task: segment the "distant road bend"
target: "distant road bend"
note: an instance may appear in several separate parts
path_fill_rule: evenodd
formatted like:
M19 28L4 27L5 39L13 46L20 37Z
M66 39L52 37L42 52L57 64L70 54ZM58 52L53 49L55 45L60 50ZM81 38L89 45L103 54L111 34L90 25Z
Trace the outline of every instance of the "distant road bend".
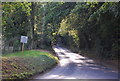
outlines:
M38 75L32 78L33 79L118 79L118 73L117 71L113 71L112 69L102 66L96 63L92 60L82 56L78 54L74 53L67 49L62 47L56 46L53 47L53 48L60 59L60 62L57 66L47 73L41 76L42 75Z

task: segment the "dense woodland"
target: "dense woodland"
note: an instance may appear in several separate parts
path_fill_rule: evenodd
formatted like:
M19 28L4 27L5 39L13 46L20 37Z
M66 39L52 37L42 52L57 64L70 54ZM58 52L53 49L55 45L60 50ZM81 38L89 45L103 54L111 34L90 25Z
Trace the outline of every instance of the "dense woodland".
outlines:
M20 39L21 35L24 35L29 37L28 43L26 44L25 45L25 49L46 49L54 45L58 44L69 48L70 49L77 50L75 51L79 52L82 50L87 51L89 51L95 54L101 58L105 58L105 59L109 58L114 59L118 58L118 50L120 49L118 45L119 39L118 40L119 33L118 33L120 25L119 23L120 19L120 3L118 2L48 2L44 3L36 2L3 2L2 4L3 8L2 17L2 26L3 46L3 53L7 53L11 50L13 51L11 52L19 51L21 50L21 46Z

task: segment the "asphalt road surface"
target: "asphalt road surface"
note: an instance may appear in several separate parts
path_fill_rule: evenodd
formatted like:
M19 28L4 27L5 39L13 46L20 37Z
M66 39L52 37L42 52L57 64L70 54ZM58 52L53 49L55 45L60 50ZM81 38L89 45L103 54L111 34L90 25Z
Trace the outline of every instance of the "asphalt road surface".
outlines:
M57 46L54 46L53 48L60 59L60 63L54 68L47 73L45 73L45 74L41 76L42 75L38 75L31 79L118 79L118 72L104 66L102 66L96 63L92 60L77 54L72 52L69 50L68 49Z

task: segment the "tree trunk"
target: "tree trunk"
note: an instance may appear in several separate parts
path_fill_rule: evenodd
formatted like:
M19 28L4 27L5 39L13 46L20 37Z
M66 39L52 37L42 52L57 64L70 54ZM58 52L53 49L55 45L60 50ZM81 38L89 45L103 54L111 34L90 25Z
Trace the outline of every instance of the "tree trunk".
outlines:
M30 28L31 36L30 35L31 38L31 49L35 48L34 47L34 32L35 20L35 3L33 2L32 1L31 10L32 8L31 13L31 24L30 22L31 26Z

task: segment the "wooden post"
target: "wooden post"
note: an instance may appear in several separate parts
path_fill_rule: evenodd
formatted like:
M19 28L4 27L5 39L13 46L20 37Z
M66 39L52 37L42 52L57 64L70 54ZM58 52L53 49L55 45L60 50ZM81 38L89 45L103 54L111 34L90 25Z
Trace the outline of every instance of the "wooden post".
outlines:
M22 45L22 55L24 51L24 42Z

